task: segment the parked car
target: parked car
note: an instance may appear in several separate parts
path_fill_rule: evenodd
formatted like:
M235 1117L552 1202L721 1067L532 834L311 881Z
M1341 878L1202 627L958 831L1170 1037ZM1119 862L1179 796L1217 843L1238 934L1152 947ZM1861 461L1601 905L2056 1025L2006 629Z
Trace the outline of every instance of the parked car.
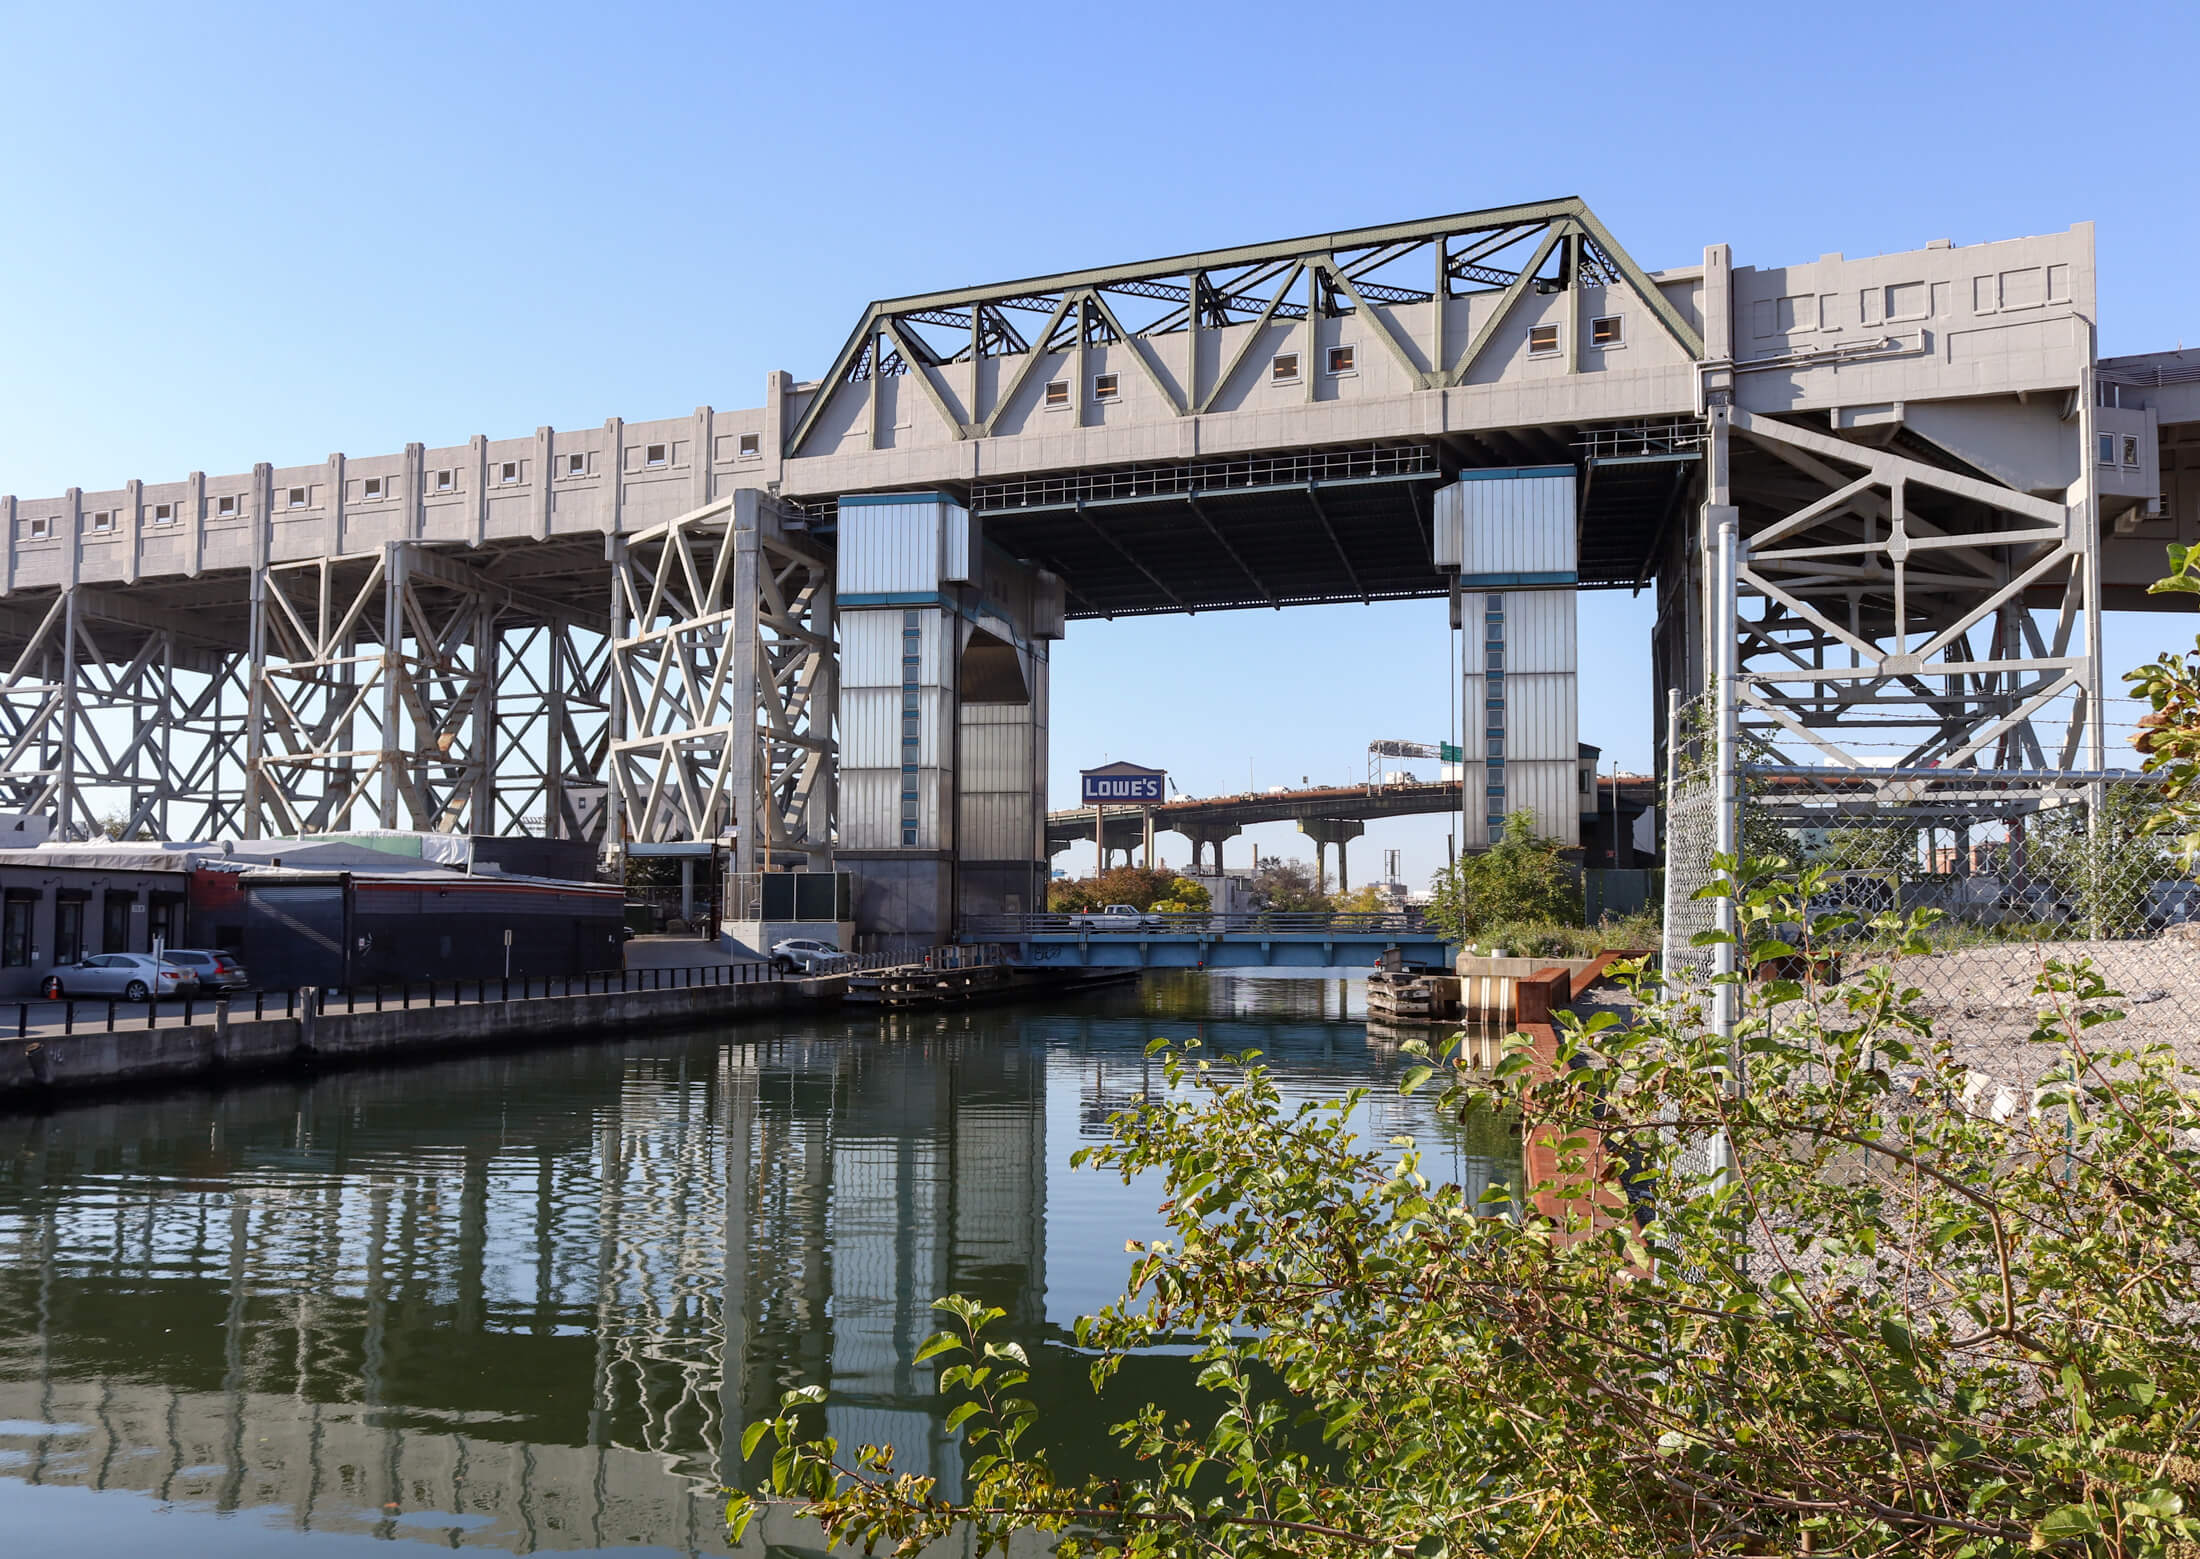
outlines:
M810 975L835 972L847 957L830 943L808 938L790 938L775 943L771 950L773 966L783 973L799 973Z
M1128 904L1111 904L1099 910L1078 911L1069 915L1071 929L1114 931L1129 931L1164 928L1169 922L1162 914L1140 911Z
M41 982L41 994L49 999L83 996L112 996L134 1001L148 1001L164 997L195 994L200 987L196 972L144 953L91 954L76 963L56 966Z
M197 977L201 988L208 991L232 991L250 989L250 980L246 970L234 955L219 950L169 949L162 955L165 960L194 973Z

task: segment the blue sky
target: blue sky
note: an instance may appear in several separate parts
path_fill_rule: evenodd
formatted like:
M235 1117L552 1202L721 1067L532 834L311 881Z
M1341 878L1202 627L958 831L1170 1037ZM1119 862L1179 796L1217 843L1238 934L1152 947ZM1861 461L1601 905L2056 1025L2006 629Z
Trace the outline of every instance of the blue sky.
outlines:
M0 490L27 495L467 438L759 403L766 372L821 373L868 298L1561 194L1582 194L1644 265L1691 264L1708 241L1732 242L1738 263L1775 263L2098 224L2102 351L2114 354L2200 341L2189 106L2200 6L2135 4L2097 15L2042 5L1691 6L1584 12L1451 5L1127 5L1108 6L269 6L12 8L0 153L13 230L0 261ZM1192 792L1361 775L1369 738L1436 736L1448 720L1442 608L1426 604L1078 626L1055 659L1055 795L1083 764L1121 756L1170 767ZM1603 594L1582 612L1583 736L1628 768L1649 763L1648 601ZM1401 847L1416 878L1443 859L1442 821L1375 824L1353 864ZM2185 618L2112 620L2115 665L2186 642ZM1264 849L1311 855L1281 826L1254 836Z

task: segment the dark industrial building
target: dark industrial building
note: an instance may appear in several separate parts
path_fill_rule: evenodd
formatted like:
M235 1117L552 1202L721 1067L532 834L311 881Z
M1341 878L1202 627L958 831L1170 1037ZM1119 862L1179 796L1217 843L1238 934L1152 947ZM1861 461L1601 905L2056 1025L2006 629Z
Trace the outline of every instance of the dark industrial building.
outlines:
M615 886L425 868L412 870L322 870L266 867L240 873L235 880L242 910L243 954L248 969L282 970L283 983L339 987L430 980L579 975L622 967L624 891Z
M219 948L239 954L257 985L278 989L305 985L577 975L621 968L624 890L616 886L519 873L479 852L440 862L422 855L466 847L466 840L353 837L183 845L153 841L44 845L0 851L0 998L30 996L49 970L95 953L150 952L155 946Z

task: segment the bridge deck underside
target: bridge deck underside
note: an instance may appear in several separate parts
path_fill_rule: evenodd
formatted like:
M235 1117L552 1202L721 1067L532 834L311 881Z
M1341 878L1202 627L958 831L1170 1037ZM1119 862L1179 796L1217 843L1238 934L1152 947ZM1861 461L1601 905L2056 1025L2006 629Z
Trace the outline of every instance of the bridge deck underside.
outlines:
M1476 440L1470 447L1398 446L1356 450L1297 451L1209 467L1193 465L1072 473L980 487L971 497L989 541L1064 576L1071 618L1106 618L1194 611L1442 597L1450 580L1432 561L1434 490L1461 469L1497 463L1491 447ZM1692 451L1589 458L1582 499L1580 581L1587 588L1639 586L1654 569L1656 549L1695 488L1701 458ZM1537 462L1567 460L1576 429L1519 430L1519 439L1495 447Z
M1396 479L1369 479L1050 503L979 510L987 538L1016 556L1032 559L1065 578L1071 618L1099 618L1238 608L1422 598L1445 595L1448 583L1432 562L1430 526L1432 495L1440 473Z

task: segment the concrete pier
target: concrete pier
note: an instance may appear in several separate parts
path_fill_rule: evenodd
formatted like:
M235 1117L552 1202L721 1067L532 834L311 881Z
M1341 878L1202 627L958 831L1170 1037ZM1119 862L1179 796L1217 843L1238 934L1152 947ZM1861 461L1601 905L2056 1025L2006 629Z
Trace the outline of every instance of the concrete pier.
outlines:
M357 1012L328 1010L252 1020L217 1011L195 1024L9 1039L0 1043L0 1111L33 1108L54 1098L112 1089L210 1082L254 1074L317 1068L505 1045L550 1044L653 1029L687 1028L774 1013L807 1012L839 1005L846 977L680 986Z

